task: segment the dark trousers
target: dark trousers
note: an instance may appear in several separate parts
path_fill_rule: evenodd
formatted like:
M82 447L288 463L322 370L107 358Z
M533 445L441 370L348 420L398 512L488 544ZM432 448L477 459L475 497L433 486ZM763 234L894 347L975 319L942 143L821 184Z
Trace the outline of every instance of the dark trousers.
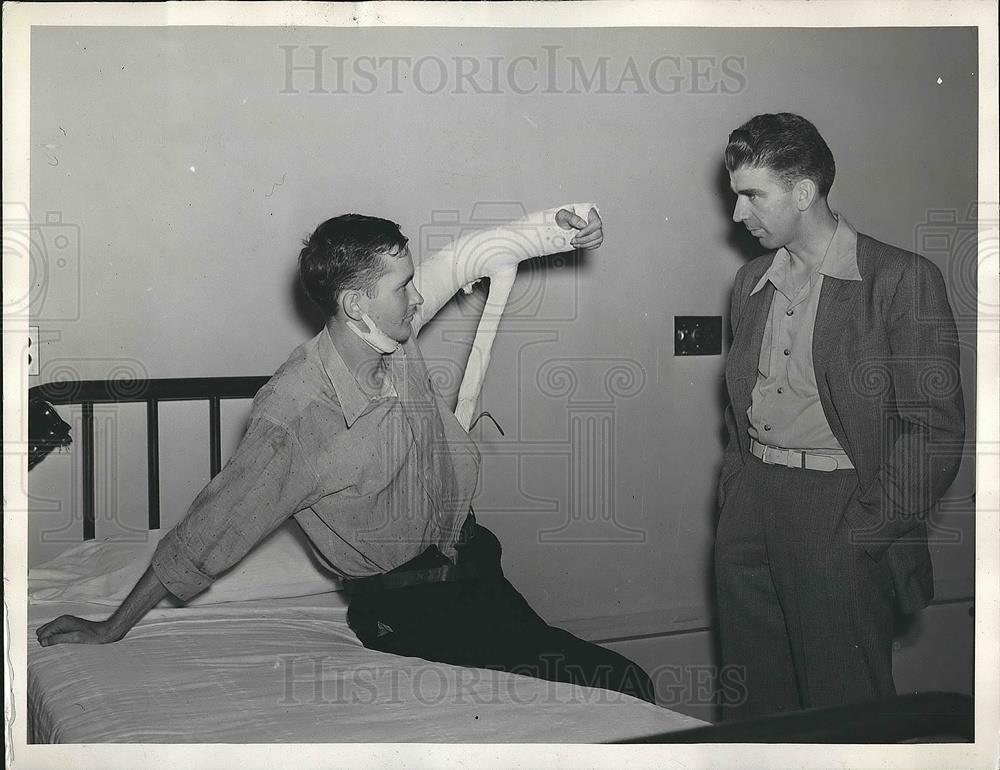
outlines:
M742 718L805 708L846 704L895 695L891 666L893 618L893 582L886 558L876 562L852 538L843 514L858 485L854 471L825 472L768 465L751 456L728 487L716 538L715 563L722 662L745 682L745 697L725 710L726 718Z
M355 595L350 602L347 619L366 648L467 667L494 669L550 680L619 691L655 703L652 681L639 666L615 652L577 638L566 631L547 625L501 573L499 540L488 530L475 523L465 529L469 540L459 548L458 565L476 565L476 577L460 580L427 583ZM432 567L447 561L435 548L394 571L405 571Z

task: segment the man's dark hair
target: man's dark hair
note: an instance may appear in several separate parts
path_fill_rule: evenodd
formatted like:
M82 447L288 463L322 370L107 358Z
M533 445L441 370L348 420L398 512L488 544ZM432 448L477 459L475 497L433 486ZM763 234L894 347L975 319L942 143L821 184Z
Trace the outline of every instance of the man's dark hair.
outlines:
M405 249L408 239L402 235L398 224L384 219L356 214L346 214L324 221L305 241L298 260L299 280L308 298L320 308L328 319L337 314L339 294L345 290L361 290L371 295L377 282L387 271L382 255L396 256Z
M789 113L756 115L730 134L725 153L725 166L730 173L742 167L768 169L782 180L789 188L804 177L815 181L821 197L826 197L833 183L836 169L832 152L814 125L800 116Z

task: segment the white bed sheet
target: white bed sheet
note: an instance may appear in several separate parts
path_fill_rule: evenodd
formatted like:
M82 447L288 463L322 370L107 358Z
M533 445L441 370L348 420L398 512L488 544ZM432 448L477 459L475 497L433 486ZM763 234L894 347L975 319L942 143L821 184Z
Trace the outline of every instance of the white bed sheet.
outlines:
M342 597L336 594L227 603L195 607L154 609L119 643L104 646L64 645L42 648L35 639L35 628L65 612L100 619L108 609L90 604L45 602L29 605L28 680L29 742L39 743L144 742L150 743L387 742L600 742L700 726L705 722L615 692L546 681L508 673L458 667L366 650L347 626Z

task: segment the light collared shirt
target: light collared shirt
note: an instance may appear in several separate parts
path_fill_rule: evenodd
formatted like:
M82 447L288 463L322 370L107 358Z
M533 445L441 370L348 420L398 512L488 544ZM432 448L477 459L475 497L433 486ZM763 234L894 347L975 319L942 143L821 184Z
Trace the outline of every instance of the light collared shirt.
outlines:
M358 578L385 572L404 563L434 544L451 559L477 483L480 453L432 384L414 338L382 360L388 365L381 394L373 399L364 393L325 329L297 349L256 396L246 434L229 462L198 496L183 520L160 541L152 562L154 572L169 591L185 601L202 591L221 573L239 561L251 548L292 515L322 557L340 577Z
M769 281L775 289L762 340L758 363L758 373L748 413L751 437L764 444L788 449L809 450L832 454L843 454L843 449L832 432L821 405L813 363L813 331L824 277L861 281L857 263L857 233L843 217L836 215L838 223L827 252L819 267L800 288L792 285L790 273L790 256L784 246L777 251L770 267L750 294L760 292Z

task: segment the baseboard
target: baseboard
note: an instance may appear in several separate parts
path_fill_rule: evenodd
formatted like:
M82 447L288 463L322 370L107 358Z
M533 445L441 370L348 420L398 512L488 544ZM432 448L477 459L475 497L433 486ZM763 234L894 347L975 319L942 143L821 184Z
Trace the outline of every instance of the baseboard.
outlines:
M556 620L551 623L584 639L598 643L620 641L711 630L713 610L707 605L688 606L622 614ZM970 579L946 579L935 582L935 595L932 605L974 601L974 581Z
M711 628L711 610L706 604L693 606L586 618L577 618L554 621L553 624L589 641L600 642L617 641L700 631Z

